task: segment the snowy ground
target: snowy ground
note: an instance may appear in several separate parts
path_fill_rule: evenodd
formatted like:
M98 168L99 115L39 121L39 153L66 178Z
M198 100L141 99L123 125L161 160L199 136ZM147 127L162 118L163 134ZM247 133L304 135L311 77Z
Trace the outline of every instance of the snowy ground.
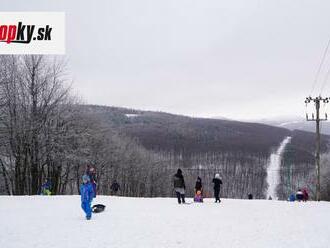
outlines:
M0 248L43 248L64 247L90 248L141 247L145 248L172 247L197 247L201 248L214 247L261 247L265 248L296 247L330 247L330 203L326 202L291 203L282 201L252 200L236 200L224 199L221 204L216 204L209 198L204 204L177 205L175 199L167 198L129 198L98 196L94 203L103 203L108 206L105 212L93 215L93 219L89 221L85 220L81 209L79 196L59 196L9 197L1 196L0 201Z

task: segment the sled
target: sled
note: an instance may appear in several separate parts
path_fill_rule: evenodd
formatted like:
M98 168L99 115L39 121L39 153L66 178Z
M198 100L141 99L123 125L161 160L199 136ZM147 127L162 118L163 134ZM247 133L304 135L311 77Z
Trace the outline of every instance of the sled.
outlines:
M104 211L106 207L106 206L102 204L95 204L97 205L93 205L92 208L92 212L95 213L99 213Z
M193 202L202 203L203 201L203 199L202 192L198 190L195 195L193 200L195 201Z

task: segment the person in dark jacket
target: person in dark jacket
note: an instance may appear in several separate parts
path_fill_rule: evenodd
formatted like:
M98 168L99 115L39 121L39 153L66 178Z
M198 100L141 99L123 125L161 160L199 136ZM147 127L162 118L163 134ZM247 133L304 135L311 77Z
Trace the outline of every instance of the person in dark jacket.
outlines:
M195 188L195 194L197 191L201 191L202 193L202 181L200 177L198 176L196 181Z
M113 195L117 195L117 194L120 189L120 187L119 183L115 180L114 181L111 185L110 187L111 191L112 196Z
M214 195L216 204L218 202L220 203L221 202L220 198L219 194L220 196L220 186L222 183L222 181L219 174L217 174L219 173L215 174L215 176L212 181L214 185Z
M184 178L182 174L182 170L180 169L178 169L176 174L175 174L173 178L174 190L175 190L178 201L179 204L184 203L185 203L185 185Z
M97 187L96 175L96 171L94 167L90 165L87 165L87 167L85 173L90 178L90 182L92 185L94 196L93 195L94 199L96 197Z
M296 198L299 202L303 200L303 191L302 193L301 189L298 189L297 193L296 191Z

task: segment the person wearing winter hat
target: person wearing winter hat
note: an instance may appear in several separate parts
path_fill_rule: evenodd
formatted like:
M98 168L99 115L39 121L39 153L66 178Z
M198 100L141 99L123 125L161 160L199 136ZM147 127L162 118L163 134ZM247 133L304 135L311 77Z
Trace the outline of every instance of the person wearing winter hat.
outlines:
M220 186L222 183L222 181L220 177L220 174L216 173L215 176L212 181L214 185L214 195L216 204L218 202L220 203L221 202L220 198L219 194L220 196Z
M297 193L296 191L296 198L299 202L303 200L303 191L302 193L301 189L298 189Z
M94 197L94 193L92 183L91 185L90 179L88 175L83 175L82 180L83 182L81 186L80 185L81 202L81 206L86 215L86 219L89 220L91 219L92 215L92 211L91 204Z
M185 185L184 178L182 174L182 170L180 169L178 169L176 174L175 174L173 178L174 190L175 190L178 201L179 204L184 203L185 203Z

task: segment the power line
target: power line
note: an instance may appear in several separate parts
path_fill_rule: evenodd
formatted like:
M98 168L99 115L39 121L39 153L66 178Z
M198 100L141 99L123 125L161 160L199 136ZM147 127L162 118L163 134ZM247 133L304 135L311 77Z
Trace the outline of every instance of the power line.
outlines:
M329 78L330 74L330 66L329 68L324 79L324 81L321 88L321 93L320 93L321 95L327 82Z
M310 95L312 95L313 92L317 83L319 76L321 70L327 54L330 44L330 38L327 44L326 49L325 49L320 63L314 79L314 81Z

